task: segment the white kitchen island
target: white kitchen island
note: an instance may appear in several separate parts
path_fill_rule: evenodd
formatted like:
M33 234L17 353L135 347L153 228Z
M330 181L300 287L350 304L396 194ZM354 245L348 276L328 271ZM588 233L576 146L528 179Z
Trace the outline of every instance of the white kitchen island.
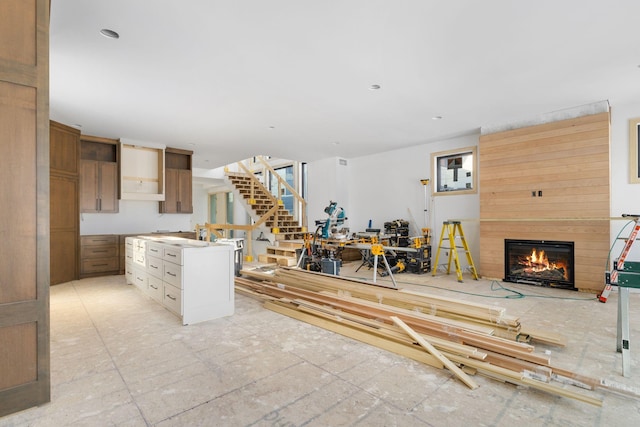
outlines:
M162 236L138 236L126 238L126 282L135 286L181 318L184 325L192 324L234 314L234 247L227 244L219 244L196 240Z

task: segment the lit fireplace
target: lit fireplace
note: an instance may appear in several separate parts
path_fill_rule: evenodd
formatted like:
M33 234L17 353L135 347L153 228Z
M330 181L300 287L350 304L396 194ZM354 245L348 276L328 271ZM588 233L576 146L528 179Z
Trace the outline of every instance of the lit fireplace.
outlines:
M505 239L505 276L504 281L570 289L575 289L574 274L574 242L518 240Z

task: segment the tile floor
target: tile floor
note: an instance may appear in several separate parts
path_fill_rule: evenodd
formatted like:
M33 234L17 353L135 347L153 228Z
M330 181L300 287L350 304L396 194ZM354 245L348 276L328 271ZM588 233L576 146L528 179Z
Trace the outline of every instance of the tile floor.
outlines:
M477 376L481 388L471 391L450 374L263 309L258 301L237 294L235 316L183 327L176 317L133 287L125 284L123 275L69 282L51 288L51 352L52 402L0 419L0 426L288 426L558 426L640 426L640 400L602 391L590 392L604 399L602 408ZM621 376L621 355L615 352L617 293L604 305L591 294L472 279L466 275L464 283L456 283L455 276L402 274L395 276L401 287L504 307L528 326L563 332L569 338L566 348L537 345L537 351L550 350L553 364L596 378L602 378L632 387L640 387L640 348L632 352L632 377ZM632 339L640 340L640 294L631 294ZM371 278L371 271L353 272L359 263L345 264L340 275ZM503 287L525 294L523 298Z

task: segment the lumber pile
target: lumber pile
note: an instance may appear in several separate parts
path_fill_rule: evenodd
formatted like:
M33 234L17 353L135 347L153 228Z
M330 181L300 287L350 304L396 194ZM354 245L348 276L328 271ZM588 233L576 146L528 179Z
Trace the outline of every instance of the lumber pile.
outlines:
M478 386L468 375L477 373L505 382L533 388L557 395L600 406L602 400L587 393L604 385L598 380L552 366L549 356L536 352L532 344L520 341L522 328L518 317L509 315L503 308L377 286L366 282L291 268L277 268L273 274L260 271L242 270L243 277L236 278L235 291L263 300L266 308L441 369L446 367L462 382L472 389ZM560 341L552 334L548 334L548 341Z

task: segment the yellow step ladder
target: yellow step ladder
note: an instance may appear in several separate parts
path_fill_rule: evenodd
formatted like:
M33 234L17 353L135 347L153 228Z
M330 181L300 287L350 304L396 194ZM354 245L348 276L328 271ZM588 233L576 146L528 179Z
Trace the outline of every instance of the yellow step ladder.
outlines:
M474 279L478 281L478 275L474 264L472 258L460 221L444 221L436 254L434 266L432 271L432 275L435 276L437 271L439 257L441 249L449 249L449 254L447 268L447 273L449 275L452 261L452 259L455 265L458 281L463 282L458 253L457 249L461 248L464 250L469 266L470 271ZM443 240L449 240L449 246L443 247ZM456 238L460 239L462 245L458 246L456 243Z

